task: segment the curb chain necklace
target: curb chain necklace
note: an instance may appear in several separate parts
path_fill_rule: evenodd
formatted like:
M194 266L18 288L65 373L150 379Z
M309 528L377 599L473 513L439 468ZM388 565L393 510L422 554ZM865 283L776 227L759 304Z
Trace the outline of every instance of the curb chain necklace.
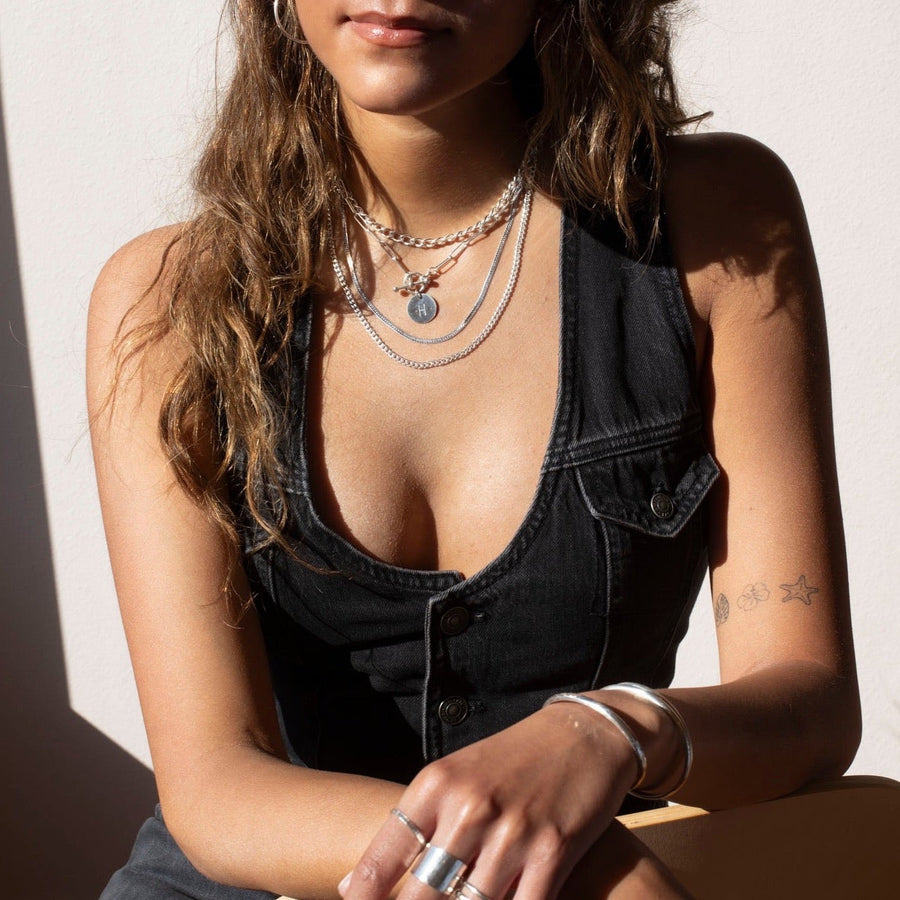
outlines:
M521 167L507 185L500 197L486 215L472 225L454 233L435 238L418 238L395 230L378 222L368 215L342 183L338 185L342 198L361 227L373 237L385 253L404 273L402 283L392 289L410 298L407 305L408 317L418 324L429 324L438 314L438 304L427 291L440 276L455 264L465 250L500 224L513 216L524 186L523 171ZM420 249L434 249L454 245L454 249L440 262L423 272L410 270L394 248L394 244Z
M365 316L346 277L335 248L333 216L328 212L328 244L332 265L338 282L353 312L373 341L389 358L407 367L418 370L426 370L450 364L471 354L493 331L510 300L517 282L522 260L522 253L532 205L533 190L527 189L521 203L519 228L509 277L506 288L493 314L482 330L468 345L453 353L435 359L420 361L407 358L398 353L385 342Z
M500 197L488 213L477 222L463 230L436 238L418 238L399 232L372 219L343 185L339 183L339 189L343 199L353 215L366 231L376 236L380 236L391 243L396 243L419 249L434 249L462 242L476 235L485 233L505 218L508 211L513 205L523 189L523 172L521 167L507 185Z
M448 341L460 334L470 323L481 307L489 290L511 231L517 210L512 208L492 262L479 294L472 308L458 326L443 336L428 338L414 335L404 330L379 310L362 286L352 254L346 218L342 212L341 216L346 264L357 294L371 313L390 329L401 336L419 344L436 344ZM416 302L415 295L410 304ZM416 321L426 321L415 318Z

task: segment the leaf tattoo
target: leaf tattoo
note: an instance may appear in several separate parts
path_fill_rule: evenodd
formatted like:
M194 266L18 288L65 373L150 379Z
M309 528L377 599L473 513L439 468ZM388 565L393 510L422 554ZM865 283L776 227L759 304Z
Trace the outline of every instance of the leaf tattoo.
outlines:
M724 593L720 593L717 598L714 604L714 609L715 623L717 627L723 624L728 619L730 611L730 604Z

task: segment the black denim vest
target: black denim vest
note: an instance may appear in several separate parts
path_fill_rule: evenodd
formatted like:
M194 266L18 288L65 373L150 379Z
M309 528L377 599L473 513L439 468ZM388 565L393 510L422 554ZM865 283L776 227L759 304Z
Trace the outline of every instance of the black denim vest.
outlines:
M305 389L311 321L309 306L300 317L294 343L294 382L288 489L298 534L297 554L314 569L274 547L249 556L247 563L268 651L283 733L293 761L317 768L358 773L406 782L427 762L507 727L536 710L555 691L581 691L624 679L665 687L672 677L676 650L706 568L706 530L701 503L719 470L705 447L697 392L693 335L677 277L660 242L652 257L637 259L625 251L621 232L609 216L592 220L583 214L564 218L560 259L561 314L560 383L554 424L534 501L519 529L500 556L469 579L451 571L412 571L371 559L321 522L311 502L306 451Z

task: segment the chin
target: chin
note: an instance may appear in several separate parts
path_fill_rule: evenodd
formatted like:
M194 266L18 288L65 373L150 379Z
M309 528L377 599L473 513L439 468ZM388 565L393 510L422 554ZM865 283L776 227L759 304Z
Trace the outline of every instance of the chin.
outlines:
M371 114L376 114L390 116L421 116L434 109L437 105L427 91L418 91L412 90L403 92L371 90L350 94L345 92L343 96L344 103Z
M407 73L390 72L359 79L349 84L345 81L341 86L342 101L370 113L386 115L407 116L422 115L452 101L470 90L470 85L457 85L455 90L450 85L442 85L439 79L415 77Z

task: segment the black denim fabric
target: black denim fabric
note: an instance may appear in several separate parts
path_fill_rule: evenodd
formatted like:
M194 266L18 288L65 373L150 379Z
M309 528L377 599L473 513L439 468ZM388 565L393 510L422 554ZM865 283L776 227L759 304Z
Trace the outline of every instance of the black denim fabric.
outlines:
M695 346L677 275L660 241L652 254L638 260L626 251L622 234L612 217L565 216L560 255L561 333L559 387L554 423L536 494L524 521L502 554L469 579L454 571L410 571L369 558L322 522L312 504L306 450L306 378L311 321L309 309L300 317L294 343L295 429L288 446L289 491L299 539L294 549L306 566L276 547L248 556L247 563L268 652L283 733L292 761L318 769L351 772L408 782L424 764L506 727L537 710L552 692L586 690L625 679L663 688L672 680L675 655L706 568L706 525L702 501L719 470L705 447L695 374ZM228 898L233 894L191 893L185 896ZM117 892L103 900L133 896Z
M158 805L154 816L148 819L140 829L131 855L126 865L114 874L99 900L209 900L272 900L276 894L227 886L210 880L195 869L173 839L163 821Z

